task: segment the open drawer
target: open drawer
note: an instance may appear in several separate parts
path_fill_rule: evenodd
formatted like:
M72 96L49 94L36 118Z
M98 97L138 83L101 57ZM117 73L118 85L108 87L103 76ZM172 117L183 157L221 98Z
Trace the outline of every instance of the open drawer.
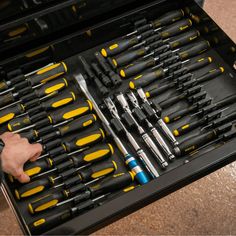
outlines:
M109 94L102 97L94 81L90 78L81 61L81 56L86 59L90 67L96 60L94 53L110 45L115 46L120 38L134 30L134 25L140 27L146 20L151 21L170 11L181 9L185 12L185 17L191 19L192 25L188 27L200 31L195 43L201 40L207 40L211 47L196 55L175 71L203 59L208 60L207 65L191 72L194 79L200 78L207 73L218 69L222 72L216 77L202 83L201 92L206 92L206 96L201 98L211 100L211 104L215 104L236 94L236 88L234 64L236 60L236 46L228 37L198 5L193 0L178 0L174 1L162 0L146 1L146 4L135 1L129 1L112 6L116 9L109 11L112 4L103 9L107 14L89 14L90 7L82 23L68 26L65 30L58 29L55 35L40 37L32 41L34 48L24 45L13 53L9 48L10 57L1 61L2 75L7 79L16 76L10 72L26 74L50 63L63 61L66 65L67 70L68 90L73 92L77 98L83 100L89 99L82 91L76 79L82 75L87 81L88 89L108 121L112 123L112 127L121 139L126 148L138 159L138 157L122 131L119 133L112 122L112 116L102 100L109 95L113 98L122 91L125 95L129 88L131 79L122 79L121 85L107 87ZM17 200L15 194L15 189L19 189L20 183L12 183L7 176L2 186L4 194L15 214L24 233L29 234L86 234L91 233L110 223L135 211L216 170L235 160L236 154L235 146L236 141L234 137L235 125L227 122L220 125L215 128L227 129L225 133L232 135L230 139L223 137L221 132L218 136L216 129L211 135L216 135L208 142L202 143L198 149L192 145L186 149L186 154L178 156L172 161L165 157L168 163L167 167L163 169L147 146L143 143L142 138L135 128L127 122L128 129L150 159L152 164L160 176L152 179L149 173L150 182L142 185L136 180L127 186L129 191L114 191L110 194L98 200L98 204L94 207L72 217L65 215L65 219L59 220L44 228L40 228L48 218L72 207L74 203L72 202L31 215L28 209L29 203L45 195L45 193L40 193L28 198ZM204 121L192 131L180 136L176 135L176 140L180 143L194 136L214 130L209 127L202 129L221 117L230 116L235 113L236 105L234 99L219 108L201 116L191 116L194 112L169 124L165 119L169 114L189 107L190 106L184 99L162 110L161 116L167 123L168 128L173 131L178 127L185 127L190 124L218 111L209 121ZM106 134L107 140L114 147L114 154L108 159L116 162L115 174L129 172L128 166L124 162L124 158L113 139L111 133L98 118L97 126L102 128ZM176 91L174 86L154 99L159 104L170 96L176 96L182 93ZM175 81L185 75L185 71L174 78L169 77ZM174 149L170 142L163 136L173 154ZM160 78L160 82L155 80L152 84L165 85ZM46 193L53 193L59 189L50 188ZM4 123L1 127L1 133L8 129ZM120 106L116 103L120 114L124 113ZM38 178L40 179L51 176L51 172L46 175ZM148 174L148 172L140 161L139 163ZM69 134L64 141L72 138ZM158 125L152 121L160 132ZM152 132L148 131L148 135L152 136ZM90 5L95 1L88 1ZM113 68L114 73L119 71ZM146 73L150 72L148 66ZM221 126L227 123L227 127ZM36 223L32 227L32 221ZM180 90L184 94L185 90ZM115 62L111 60L111 64Z

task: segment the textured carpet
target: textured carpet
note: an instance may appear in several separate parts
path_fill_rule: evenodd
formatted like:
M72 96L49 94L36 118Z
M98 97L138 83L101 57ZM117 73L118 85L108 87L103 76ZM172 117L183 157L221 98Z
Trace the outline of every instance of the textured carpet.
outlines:
M184 188L114 223L93 234L95 235L185 235L236 235L236 169L236 163L233 163ZM235 28L236 22L236 0L206 0L205 9L210 15L225 31L235 42L236 40L236 32ZM13 215L0 193L0 235L20 235L21 232Z

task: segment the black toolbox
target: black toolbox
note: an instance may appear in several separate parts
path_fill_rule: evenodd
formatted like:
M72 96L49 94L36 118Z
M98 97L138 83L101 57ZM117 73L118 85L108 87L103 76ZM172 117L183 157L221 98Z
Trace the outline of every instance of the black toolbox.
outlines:
M67 76L69 83L69 88L80 98L81 91L73 76L78 73L84 74L83 67L78 59L78 55L84 56L89 63L94 60L94 52L98 51L109 42L133 31L135 22L145 19L149 21L157 18L167 12L174 10L181 9L185 10L185 15L191 19L195 28L200 31L202 38L210 42L211 48L193 59L212 58L213 62L208 66L193 72L196 78L213 69L223 67L225 72L215 79L204 84L204 88L210 98L217 102L236 93L235 71L234 66L236 59L236 46L229 38L193 0L177 0L173 1L161 0L138 1L134 0L119 1L93 0L69 1L31 1L40 3L37 7L33 4L27 8L17 5L22 11L13 10L5 18L0 20L1 43L0 50L1 79L8 79L16 75L11 75L11 71L26 74L50 63L64 61L68 69ZM50 209L38 215L31 215L27 209L29 199L17 201L14 195L15 184L11 183L6 176L2 189L7 200L14 212L25 235L26 234L86 234L91 233L108 224L135 211L148 204L222 167L236 159L236 139L233 138L226 142L221 141L205 147L197 152L177 158L169 164L165 171L152 159L153 164L159 172L160 177L153 179L148 183L137 187L128 193L110 195L98 206L61 223L55 225L44 230L36 229L31 232L27 225L36 219L43 219L45 215L58 213L58 208ZM117 162L118 168L117 172L128 172L122 160L121 152L116 147L113 159ZM171 112L187 107L185 102L181 102L165 110L161 116L164 117ZM96 89L91 81L88 86L97 103L102 104L101 96ZM121 86L111 89L110 95L120 91L125 92L128 87L129 80L124 80ZM223 116L234 112L236 107L235 102L227 108L222 110ZM178 121L178 127L190 121L191 117L186 117ZM158 97L158 102L168 97L173 91ZM200 127L189 134L191 136L201 132ZM141 138L132 130L136 140L141 143ZM109 120L111 117L108 111L104 109L104 113ZM176 123L168 125L171 130L176 128ZM183 141L187 136L176 138L179 142ZM1 132L6 131L6 125L1 125ZM115 145L111 138L108 138L115 148ZM132 150L129 144L126 145ZM148 153L145 147L142 148Z

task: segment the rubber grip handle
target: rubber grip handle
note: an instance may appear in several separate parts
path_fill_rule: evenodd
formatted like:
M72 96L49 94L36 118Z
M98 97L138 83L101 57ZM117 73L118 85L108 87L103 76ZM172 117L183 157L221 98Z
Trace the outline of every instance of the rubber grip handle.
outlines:
M179 144L180 145L176 148L175 149L176 155L181 156L183 156L195 150L205 144L217 138L217 135L215 131L209 131L209 132L195 136L191 138L189 138L185 141Z
M52 168L53 164L51 159L40 159L34 162L27 162L24 166L24 171L27 175L31 177L32 176L39 174L48 170Z
M166 39L167 38L172 37L185 31L191 27L192 25L192 21L189 19L185 19L178 21L174 23L169 26L165 27L161 32L160 31L162 39Z
M8 93L4 95L0 96L0 107L3 107L15 101L15 95L14 97L13 93L9 92L11 93Z
M54 207L60 202L65 199L63 192L57 192L50 194L39 198L32 202L28 204L28 209L31 214L35 214L46 210L47 209Z
M60 62L60 63L55 64L42 69L42 70L37 71L35 74L29 77L27 77L27 80L30 81L31 85L33 86L38 84L45 83L58 77L66 73L67 71L67 67L65 63L64 62Z
M132 79L129 83L130 90L131 89L135 89L137 88L146 86L156 80L164 76L165 74L165 73L164 69L161 68L153 72L145 73L139 75Z
M37 141L39 137L37 131L33 129L30 130L25 132L21 132L20 135L22 138L27 138L30 143L35 142Z
M119 174L108 177L104 180L101 181L97 184L88 188L90 190L92 197L98 196L101 195L115 191L123 188L127 186L133 182L134 180L134 174L130 172L126 173L119 173Z
M116 67L124 66L128 64L134 60L140 57L145 55L148 51L149 49L148 47L144 47L133 51L127 52L124 53L118 56L113 58L112 61L113 65Z
M87 164L96 162L102 160L103 160L113 155L114 151L114 150L111 144L107 143L100 143L88 149L77 155L75 154L69 157L73 160L73 162L75 167L79 167Z
M157 19L153 21L152 22L153 27L156 28L166 25L171 24L181 19L184 15L184 11L181 9L179 10L177 10L169 12L163 15Z
M177 84L173 82L174 83L171 83L164 85L160 87L158 87L158 84L155 89L149 91L145 90L146 97L149 98L160 95L161 94L167 91L171 88L172 88Z
M78 137L72 139L71 141L64 142L65 147L68 152L71 152L77 149L78 149L90 146L97 143L101 141L105 138L105 134L103 130L100 128L90 131L92 130L90 130L83 132L77 136Z
M236 94L229 96L222 100L216 103L216 105L218 109L231 104L236 102Z
M139 73L147 68L152 67L154 66L156 62L154 58L151 57L146 60L141 61L133 63L132 64L125 67L119 71L120 75L124 78L127 78L134 75Z
M15 195L17 199L26 198L41 192L45 189L51 186L51 182L50 179L46 178L42 178L26 184L21 186L17 189L15 189Z
M52 93L61 91L67 87L68 87L68 82L66 76L65 78L63 77L49 82L39 88L35 90L35 94L39 97L43 97Z
M161 107L162 108L167 108L173 105L183 99L186 98L186 94L184 93L173 97L167 98L169 99L165 100L164 101L159 103L159 104Z
M11 120L16 116L20 114L24 113L25 109L23 105L22 104L18 104L11 107L7 107L9 108L0 111L0 125L5 123Z
M170 47L171 49L175 49L183 46L189 43L190 43L198 38L200 34L198 30L192 29L194 30L191 30L185 33L175 37L176 38L172 38L169 42Z
M222 67L219 68L211 70L207 73L197 78L198 83L202 83L206 81L210 80L220 75L224 72L224 68Z
M31 121L29 116L27 115L24 116L16 118L12 119L14 120L9 121L8 125L6 126L8 126L8 130L11 131L15 131L22 128L27 126L31 124Z
M185 69L186 67L187 72L189 72L200 69L208 65L212 62L212 58L210 57L206 57L208 58L202 58L195 60L197 61L192 61L191 59L191 64L186 66Z
M138 43L139 41L138 37L136 36L131 37L133 38L127 39L122 39L114 42L110 45L101 49L101 53L104 57L108 57L113 56L122 52L134 45Z
M49 115L54 124L70 119L84 115L90 113L91 110L92 112L93 107L91 102L88 100L84 102L79 104L75 104L69 105L54 112L51 112Z
M179 56L181 60L185 60L190 58L201 54L208 49L209 49L210 45L208 41L204 40L202 40L196 43L191 45L191 48L188 49L184 51L178 53Z
M6 81L2 80L4 81L0 81L0 92L1 92L8 89L9 87Z

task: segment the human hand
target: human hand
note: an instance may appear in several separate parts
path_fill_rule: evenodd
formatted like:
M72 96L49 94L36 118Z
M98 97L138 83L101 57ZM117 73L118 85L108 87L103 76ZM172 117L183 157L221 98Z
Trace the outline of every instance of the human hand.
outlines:
M30 177L24 172L23 167L25 163L29 160L31 161L35 161L40 155L42 151L42 147L41 144L30 144L26 138L21 138L19 134L15 134L8 132L7 132L0 136L0 137L3 141L5 145L1 154L1 159L2 167L3 171L9 174L10 174L17 179L22 183L25 183L30 181Z

